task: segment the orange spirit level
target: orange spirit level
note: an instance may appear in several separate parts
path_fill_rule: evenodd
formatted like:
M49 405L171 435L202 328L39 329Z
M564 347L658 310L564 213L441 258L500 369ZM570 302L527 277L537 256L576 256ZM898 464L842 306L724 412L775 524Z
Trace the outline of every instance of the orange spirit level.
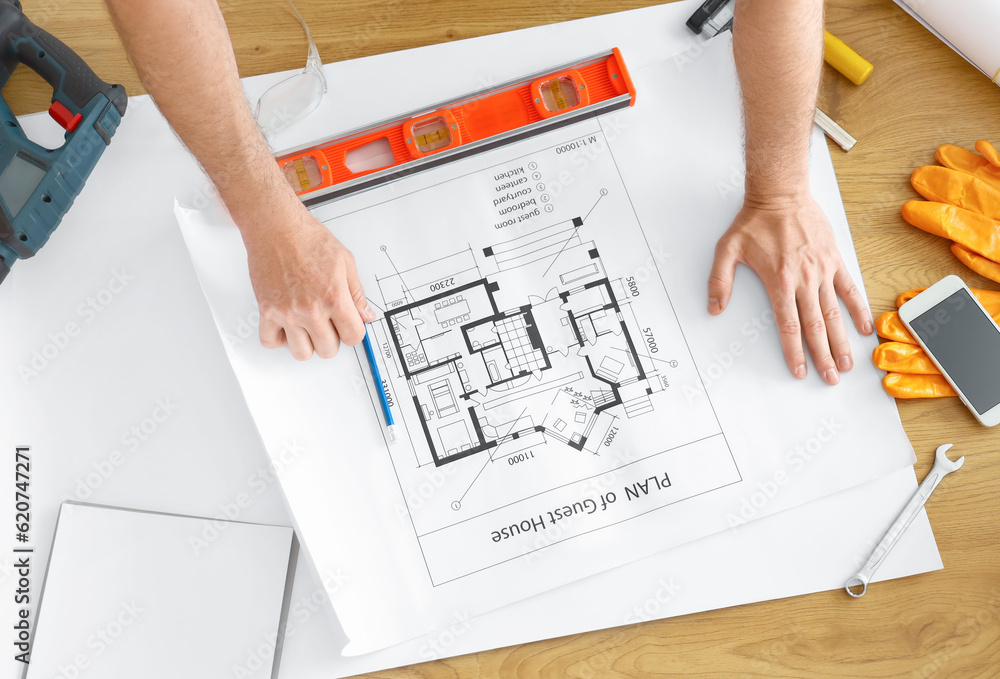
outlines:
M609 52L502 85L489 91L453 100L375 125L284 152L276 158L286 177L306 205L312 206L376 187L448 162L498 147L634 104L635 91L619 50Z

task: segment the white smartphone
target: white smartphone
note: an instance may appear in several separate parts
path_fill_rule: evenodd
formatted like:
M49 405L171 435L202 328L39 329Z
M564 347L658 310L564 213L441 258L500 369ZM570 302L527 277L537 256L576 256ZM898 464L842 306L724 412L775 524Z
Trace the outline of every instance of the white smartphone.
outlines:
M1000 423L1000 329L959 276L950 275L944 278L901 306L899 312L901 319L963 401L983 425L992 427Z

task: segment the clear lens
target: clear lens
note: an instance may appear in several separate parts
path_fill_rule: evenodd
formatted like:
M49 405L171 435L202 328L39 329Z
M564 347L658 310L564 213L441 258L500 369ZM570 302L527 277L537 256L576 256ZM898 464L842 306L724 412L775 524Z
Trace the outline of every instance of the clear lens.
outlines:
M269 136L284 130L304 118L318 107L326 91L326 82L317 48L312 38L308 26L291 0L287 0L301 23L309 43L307 62L303 71L276 84L262 94L256 105L255 116L265 135Z
M306 70L274 85L263 94L258 101L256 115L257 121L267 136L284 130L301 120L318 107L326 88L323 76Z

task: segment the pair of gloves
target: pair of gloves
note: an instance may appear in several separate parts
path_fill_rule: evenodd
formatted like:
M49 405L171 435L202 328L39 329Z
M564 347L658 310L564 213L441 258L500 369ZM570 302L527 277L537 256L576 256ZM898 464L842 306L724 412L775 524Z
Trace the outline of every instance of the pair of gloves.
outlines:
M952 240L951 251L961 262L980 275L1000 283L1000 154L988 141L980 140L974 146L981 156L954 145L939 146L935 158L942 165L918 167L911 176L911 184L927 201L912 200L903 205L902 215L907 222L927 232ZM904 326L897 312L887 312L878 318L875 325L879 336L890 341L880 344L872 355L876 366L888 372L883 381L884 389L895 398L930 398L956 395L954 390ZM1000 291L972 290L991 316L1000 323ZM921 291L917 289L903 293L897 299L897 308Z

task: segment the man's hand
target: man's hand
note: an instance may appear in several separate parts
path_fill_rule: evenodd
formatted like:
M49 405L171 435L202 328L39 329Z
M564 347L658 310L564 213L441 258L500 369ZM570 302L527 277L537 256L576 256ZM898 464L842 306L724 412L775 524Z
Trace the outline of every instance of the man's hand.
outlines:
M793 374L800 379L807 374L801 336L803 332L817 369L828 384L838 384L840 371L849 370L853 362L838 300L842 297L859 331L870 335L873 325L861 295L845 269L828 222L809 191L809 151L823 51L823 0L737 0L734 15L734 55L741 85L745 126L746 192L743 208L718 244L709 284L709 312L716 316L729 302L736 266L744 262L760 276L772 302L785 358Z
M736 267L742 263L754 270L763 282L772 304L786 362L795 377L804 378L807 372L802 341L803 331L816 368L826 382L832 385L839 383L839 373L851 369L853 361L838 299L843 299L858 330L866 335L872 332L873 324L861 294L846 270L833 238L832 230L822 211L807 192L804 196L769 200L757 200L748 196L740 213L716 246L715 258L709 281L709 312L715 316L725 309L730 299Z
M364 322L374 321L375 314L368 304L357 274L353 254L297 201L282 210L283 214L270 216L266 226L243 229L251 277L260 310L260 342L266 348L286 346L297 360L308 360L314 352L324 359L336 356L341 342L351 346L361 342L365 334Z
M260 308L260 339L265 347L287 346L295 358L306 361L314 352L323 357L335 356L341 342L353 345L361 341L366 333L362 321L375 320L363 293L351 253L301 204L275 161L255 121L243 91L225 21L216 0L106 0L115 24L142 80L158 107L212 180L242 235L247 249L251 278Z

